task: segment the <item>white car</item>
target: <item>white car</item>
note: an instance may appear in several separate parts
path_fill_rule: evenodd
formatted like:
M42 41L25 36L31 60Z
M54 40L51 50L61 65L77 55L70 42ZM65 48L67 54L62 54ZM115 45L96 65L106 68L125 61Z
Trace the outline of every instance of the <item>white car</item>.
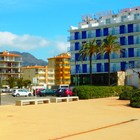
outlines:
M32 96L32 93L25 89L15 89L12 91L12 95L15 97L22 96L27 96L25 97L29 96Z

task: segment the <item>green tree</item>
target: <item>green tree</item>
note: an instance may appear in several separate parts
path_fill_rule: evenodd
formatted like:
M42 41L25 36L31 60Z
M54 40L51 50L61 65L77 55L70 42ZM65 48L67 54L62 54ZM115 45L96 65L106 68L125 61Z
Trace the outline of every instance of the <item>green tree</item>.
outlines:
M14 77L9 77L7 80L7 82L10 88L14 88L16 85L16 78Z
M18 88L22 88L24 83L23 77L19 77L21 78L17 78L16 80Z
M23 81L23 85L26 89L30 84L31 86L31 80L25 80Z
M104 41L104 43L102 47L103 47L102 52L103 54L107 54L108 56L108 84L110 87L110 65L111 57L111 53L114 53L121 54L121 53L123 50L120 46L119 42L117 42L118 37L116 36L109 35L109 37L108 35Z
M92 40L90 40L82 45L82 47L79 52L80 56L79 54L79 57L82 58L82 62L86 57L89 57L90 67L89 66L90 78L90 83L92 86L92 81L93 83L92 78L92 56L95 56L95 58L99 51L100 46L99 48L99 44L98 46L97 41L94 39Z

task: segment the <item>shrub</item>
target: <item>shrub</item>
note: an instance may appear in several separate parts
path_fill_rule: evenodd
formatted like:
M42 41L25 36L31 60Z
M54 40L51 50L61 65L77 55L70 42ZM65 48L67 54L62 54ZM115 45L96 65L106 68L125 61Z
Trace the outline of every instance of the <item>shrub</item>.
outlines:
M130 100L133 93L133 90L125 90L119 95L119 99L122 100Z
M79 96L80 99L85 99L100 98L107 97L116 96L120 95L122 93L124 89L125 88L130 90L131 89L132 91L133 87L125 86L126 87L122 86L77 86L79 87L75 87L73 90L74 94Z
M135 90L130 100L130 106L135 107L136 107L140 108L140 90Z

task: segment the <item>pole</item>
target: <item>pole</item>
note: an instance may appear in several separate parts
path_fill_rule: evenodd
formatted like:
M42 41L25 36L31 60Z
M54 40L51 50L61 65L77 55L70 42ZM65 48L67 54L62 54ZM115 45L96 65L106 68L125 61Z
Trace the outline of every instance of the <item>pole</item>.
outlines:
M2 77L0 77L0 106L1 104L1 98L2 86Z
M77 85L77 80L76 67L76 58L75 60L75 88ZM76 91L76 97L77 95L77 89Z
M75 60L75 88L77 85L77 80L76 67L76 58Z

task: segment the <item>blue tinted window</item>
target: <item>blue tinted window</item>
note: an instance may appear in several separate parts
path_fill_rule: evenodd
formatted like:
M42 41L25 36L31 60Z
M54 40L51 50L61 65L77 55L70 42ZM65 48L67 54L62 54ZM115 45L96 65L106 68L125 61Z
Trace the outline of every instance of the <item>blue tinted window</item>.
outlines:
M75 60L78 61L79 61L79 53L76 53L75 56Z
M100 37L101 35L101 29L96 29L96 37Z
M82 31L82 39L85 39L86 37L86 31Z
M97 72L101 72L101 63L97 63Z
M121 62L121 70L124 71L126 70L126 62Z
M75 50L79 50L79 42L76 42L75 45Z
M100 60L101 59L101 55L97 55L96 57L98 58L95 59Z
M108 54L106 53L105 52L104 59L108 59Z
M125 37L120 37L120 43L121 45L125 45Z
M108 34L108 28L104 28L103 31L104 36L107 36Z
M126 57L126 53L124 48L121 52L121 57L124 58Z
M133 61L129 61L129 66L130 68L134 68L135 66L135 62Z
M134 44L134 40L133 36L128 36L128 45Z
M80 65L78 65L80 64L76 65L76 73L80 73Z
M120 34L126 33L125 32L125 25L121 25L120 28Z
M134 48L128 48L128 56L130 57L134 57Z
M105 72L108 72L108 63L104 63L104 68Z
M83 64L82 67L82 69L83 73L87 73L87 64Z
M79 39L79 32L75 32L75 40Z
M133 24L128 24L128 33L133 32Z

